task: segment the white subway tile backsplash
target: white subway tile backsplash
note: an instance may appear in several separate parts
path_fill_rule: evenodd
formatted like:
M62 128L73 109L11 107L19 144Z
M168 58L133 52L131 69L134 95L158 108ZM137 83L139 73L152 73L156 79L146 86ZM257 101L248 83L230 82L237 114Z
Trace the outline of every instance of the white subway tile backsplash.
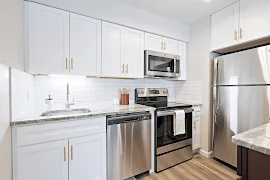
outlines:
M93 104L93 109L97 105L101 105L105 103L109 104L113 104L115 99L119 99L119 89L125 88L130 89L130 99L131 103L134 102L135 96L135 88L168 88L169 92L169 101L200 103L202 102L202 84L198 81L169 81L162 79L140 79L136 80L130 79L116 79L94 78L80 78L71 76L69 77L35 76L14 70L12 76L12 105L14 117L18 117L21 114L22 108L25 104L25 93L26 89L30 92L29 98L32 99L30 104L35 113L40 113L46 110L45 100L50 94L53 98L53 109L63 109L66 101L66 84L69 83L70 87L70 100L74 99L77 108L88 106L89 108L89 104Z

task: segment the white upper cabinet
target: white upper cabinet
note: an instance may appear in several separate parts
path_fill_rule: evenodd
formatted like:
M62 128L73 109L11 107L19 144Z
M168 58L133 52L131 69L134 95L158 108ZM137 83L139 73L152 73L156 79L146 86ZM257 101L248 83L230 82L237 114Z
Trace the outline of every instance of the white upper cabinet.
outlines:
M33 73L46 74L68 74L69 72L68 64L69 56L69 12L33 3L29 3L29 22L28 31L29 41L29 72Z
M240 29L242 32L242 37L240 38L240 42L245 42L265 37L270 35L270 25L269 21L270 17L270 1L268 0L241 0L240 3Z
M63 140L59 141L23 147L17 149L18 156L17 167L17 180L46 180L50 179L51 180L68 180L68 140Z
M104 22L102 22L102 76L105 77L120 77L124 76L125 69L124 58L124 44L125 28L122 26L110 23Z
M145 48L146 50L150 50L154 51L163 52L163 37L161 36L156 35L148 33L145 33Z
M104 134L99 134L90 136L77 138L69 140L70 151L69 172L69 180L106 180L106 173L107 175L106 166L106 133L102 133Z
M177 79L182 80L187 80L186 73L187 56L186 58L187 50L187 44L184 42L178 41L178 54L180 57L180 77Z
M133 78L143 78L144 76L144 32L139 31L122 26L106 22L102 22L102 77L110 77Z
M144 76L144 32L128 28L125 28L125 77L130 78L143 78Z
M96 76L101 75L101 21L87 17L71 13L70 14L70 73L75 75Z
M148 33L145 33L145 50L150 50L160 52L169 53L167 54L172 54L176 55L178 52L178 44L177 40L172 39Z
M165 53L172 54L176 55L178 52L178 41L173 39L165 38L164 36L163 41L163 52Z
M239 34L238 30L239 24L239 2L236 3L216 13L211 16L211 50L215 50L231 46L237 44L238 44L238 34Z

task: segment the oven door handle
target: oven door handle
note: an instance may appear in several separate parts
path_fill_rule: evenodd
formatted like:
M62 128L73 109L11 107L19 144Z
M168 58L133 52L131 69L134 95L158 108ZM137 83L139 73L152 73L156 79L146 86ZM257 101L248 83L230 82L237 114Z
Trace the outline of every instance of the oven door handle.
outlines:
M157 117L167 116L172 115L174 115L174 110L170 110L168 111L157 111ZM190 108L186 108L188 109L184 109L185 113L190 113L194 111L194 109Z

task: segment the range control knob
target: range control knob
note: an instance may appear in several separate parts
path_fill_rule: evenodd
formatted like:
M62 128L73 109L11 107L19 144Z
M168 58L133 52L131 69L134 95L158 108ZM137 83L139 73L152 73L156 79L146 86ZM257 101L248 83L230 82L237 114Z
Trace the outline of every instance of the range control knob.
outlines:
M167 94L167 91L163 91L163 94Z

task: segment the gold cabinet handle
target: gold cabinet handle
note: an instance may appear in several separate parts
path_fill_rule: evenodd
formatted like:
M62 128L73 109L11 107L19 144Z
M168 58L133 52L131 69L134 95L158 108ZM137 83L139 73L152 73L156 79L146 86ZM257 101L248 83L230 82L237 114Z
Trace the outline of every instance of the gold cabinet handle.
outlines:
M128 63L126 66L126 73L128 73Z
M66 147L64 147L64 161L68 160L66 158Z
M122 73L124 73L124 63L122 66Z
M73 146L71 146L71 160L73 160Z
M73 71L73 58L71 58L71 68Z
M243 37L243 30L244 29L240 28L240 37L241 41Z
M235 29L234 36L235 41L237 41L237 34L238 34L236 30Z
M68 58L66 58L66 69L68 69Z

